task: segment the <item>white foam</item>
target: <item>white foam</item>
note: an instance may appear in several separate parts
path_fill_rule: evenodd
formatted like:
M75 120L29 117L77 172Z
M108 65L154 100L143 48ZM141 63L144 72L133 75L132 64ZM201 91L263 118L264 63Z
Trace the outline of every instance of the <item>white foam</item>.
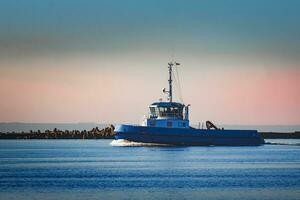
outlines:
M293 145L300 146L300 139L265 139L265 144L274 145Z
M135 146L133 147L142 146L170 146L172 145L164 144L150 143L146 143L136 142L130 141L123 139L119 139L117 140L113 140L110 144L111 146L126 147Z

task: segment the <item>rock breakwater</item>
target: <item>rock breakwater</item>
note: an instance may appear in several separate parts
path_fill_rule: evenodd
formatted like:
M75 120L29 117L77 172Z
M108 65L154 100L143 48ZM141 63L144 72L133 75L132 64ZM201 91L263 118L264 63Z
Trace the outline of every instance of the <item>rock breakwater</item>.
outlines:
M115 126L111 125L101 130L100 131L98 127L94 128L93 129L88 131L86 130L81 131L77 130L65 130L63 131L56 128L53 130L47 130L43 132L39 131L35 131L16 133L15 132L9 133L0 133L0 139L112 139L115 133L114 132L114 127Z

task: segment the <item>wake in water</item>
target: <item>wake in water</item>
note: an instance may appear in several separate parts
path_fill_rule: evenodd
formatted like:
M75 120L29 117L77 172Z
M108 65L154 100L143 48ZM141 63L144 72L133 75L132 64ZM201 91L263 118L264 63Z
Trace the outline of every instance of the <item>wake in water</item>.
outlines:
M126 147L135 146L133 147L144 146L152 147L155 146L171 146L173 145L165 144L149 143L147 143L135 142L122 139L117 139L119 140L113 140L110 144L111 146Z
M300 146L300 143L277 143L271 142L267 142L264 144L271 145L285 145L296 146Z
M265 144L270 145L285 145L300 146L300 139L265 139Z

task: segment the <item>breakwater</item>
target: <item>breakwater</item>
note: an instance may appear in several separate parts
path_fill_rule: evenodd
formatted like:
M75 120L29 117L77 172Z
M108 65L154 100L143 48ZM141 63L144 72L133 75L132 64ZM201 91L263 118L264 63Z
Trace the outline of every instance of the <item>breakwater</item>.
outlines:
M260 132L260 133L262 137L262 138L267 139L300 139L300 131L297 131L293 132L284 133L280 132Z
M83 131L75 130L65 130L63 131L56 128L52 130L46 130L43 132L39 131L21 132L0 133L0 139L112 139L114 134L114 127L115 126L111 125L107 127L100 130L98 127L94 128L91 130L81 130Z
M111 125L105 128L101 129L97 127L87 131L88 130L81 130L83 131L75 130L65 130L63 131L56 128L52 130L46 130L43 132L39 131L21 132L13 132L1 133L0 131L0 139L112 139L115 134L113 125ZM267 139L300 139L300 131L295 131L297 132L289 132L285 133L281 132L260 132L262 138Z

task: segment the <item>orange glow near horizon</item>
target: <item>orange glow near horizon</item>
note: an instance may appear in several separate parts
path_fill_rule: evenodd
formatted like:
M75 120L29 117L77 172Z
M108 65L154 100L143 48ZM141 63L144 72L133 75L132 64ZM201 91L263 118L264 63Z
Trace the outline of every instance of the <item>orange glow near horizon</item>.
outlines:
M249 70L234 70L225 72L210 72L204 80L196 80L189 86L198 85L198 92L193 97L189 99L193 106L192 114L194 118L204 121L208 118L224 124L275 124L281 125L284 124L299 124L300 120L300 109L299 105L300 99L300 91L299 87L300 83L300 69L276 69L271 71Z
M22 64L9 67L1 67L0 84L1 99L0 108L0 121L5 122L85 122L116 123L120 122L137 123L147 110L147 106L153 101L158 100L162 95L160 90L167 85L166 68L150 68L161 63L149 64L140 68L125 63L114 62L105 64L106 67L94 67L99 65L100 61L96 59L81 59L71 62L65 62L45 61L29 65L26 69ZM221 124L267 124L271 125L292 124L300 124L300 93L299 89L300 81L300 70L296 68L275 68L269 69L255 68L199 68L196 63L190 63L191 67L187 65L180 69L185 103L191 103L191 123L196 123L200 121L211 120ZM139 61L141 65L144 61Z

